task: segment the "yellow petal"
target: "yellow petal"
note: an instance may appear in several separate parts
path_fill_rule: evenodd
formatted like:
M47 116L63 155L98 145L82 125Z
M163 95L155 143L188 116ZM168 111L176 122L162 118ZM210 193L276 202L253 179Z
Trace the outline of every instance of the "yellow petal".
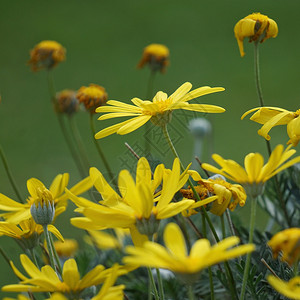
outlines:
M151 119L151 115L142 115L131 119L130 122L127 123L117 130L117 134L124 135L129 133L137 129L143 125L148 121Z
M75 259L71 259L73 258L69 259L64 263L62 277L64 282L69 286L71 290L76 290L76 288L79 282L80 278L80 277Z
M164 232L164 241L166 246L170 252L174 257L185 258L187 255L187 249L183 234L182 233L178 225L174 223L169 223L166 227L165 231Z
M180 102L186 102L204 95L207 95L213 93L220 92L226 90L222 87L216 87L212 88L208 86L204 86L199 88L198 88L190 92L180 99Z
M180 86L169 98L173 100L171 101L174 103L179 101L183 101L181 99L191 90L192 86L193 85L189 82L186 82Z
M60 174L55 177L49 189L52 194L54 199L61 195L64 191L66 186L68 185L69 179L69 174L67 173L63 173L65 174Z
M38 197L37 190L37 189L41 189L42 190L46 189L46 188L43 183L39 180L35 178L30 178L32 179L27 180L27 188L31 196L35 198Z

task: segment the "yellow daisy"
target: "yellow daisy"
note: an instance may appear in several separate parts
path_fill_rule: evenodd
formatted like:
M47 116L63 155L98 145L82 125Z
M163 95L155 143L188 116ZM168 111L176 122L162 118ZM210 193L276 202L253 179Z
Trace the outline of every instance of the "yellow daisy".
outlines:
M144 48L144 49L142 57L138 65L138 68L142 68L145 64L148 64L151 70L154 72L159 70L161 73L165 73L166 68L169 64L169 50L165 45L159 44L151 44Z
M28 198L26 203L19 203L0 193L0 209L7 212L0 214L1 217L5 218L6 221L17 224L24 220L31 218L30 208L38 196L36 190L37 187L41 189L41 190L45 190L46 188L42 182L35 178L32 178L27 181L27 188L29 192L30 196ZM69 180L69 173L64 173L56 176L50 186L49 190L52 195L54 201L55 209L55 216L57 216L63 212L66 208L67 202L67 196L64 192L66 186L67 187ZM92 187L92 183L89 177L81 181L70 189L73 193L77 195L82 193L86 191Z
M265 124L258 130L258 134L262 136L267 140L270 140L271 138L268 133L274 127L280 125L287 125L287 132L290 139L286 144L292 144L293 146L297 146L299 142L300 138L300 109L294 112L286 110L281 108L273 107L257 107L246 112L242 115L241 119L242 119L249 114L255 111L255 113L249 119L260 124Z
M103 120L121 117L133 117L130 119L116 124L102 130L95 135L96 140L115 133L122 135L128 134L142 126L150 120L156 125L160 126L169 122L170 121L172 110L181 109L192 111L208 113L221 113L226 110L216 105L198 104L189 104L188 101L204 95L222 91L224 90L224 88L218 87L213 88L206 86L190 91L192 87L192 83L186 82L177 89L173 94L168 97L168 95L160 90L151 101L146 100L144 101L138 98L133 98L131 101L134 105L124 103L119 101L111 100L107 102L108 105L97 108L95 112L104 113L108 113L99 117L98 120Z
M265 15L258 13L253 13L242 19L235 25L234 29L234 33L238 43L240 54L242 57L245 55L243 43L244 38L249 37L249 42L256 41L264 42L267 39L271 37L275 38L278 33L278 27L275 21L269 18Z
M60 62L65 60L66 49L60 44L59 43L55 41L45 40L36 45L30 52L30 57L29 64L30 64L33 71L37 71L44 68L49 69L53 68L54 67Z
M63 241L56 241L53 243L56 251L59 257L65 258L68 257L73 257L78 248L78 242L74 239L66 239Z
M152 180L151 175L151 170L148 162L145 158L141 158L138 162L135 181L127 170L121 170L118 182L120 195L113 190L106 181L101 173L96 168L91 168L90 175L94 182L96 188L102 196L103 200L98 204L92 202L83 198L77 197L70 192L68 194L71 200L79 207L76 211L82 213L85 217L72 218L70 223L80 228L91 230L99 230L107 228L130 228L133 240L138 233L152 237L157 230L160 220L171 217L183 211L193 204L194 200L184 200L177 202L171 202L175 194L185 183L189 176L186 171L180 175L180 164L178 159L174 160L172 171L166 177L163 165L159 165L156 169ZM163 180L162 190L156 194L156 189Z
M268 243L272 250L274 258L278 257L279 253L283 253L282 254L281 260L286 262L291 266L295 263L299 261L300 257L300 228L291 228L284 230L274 235L270 241Z
M258 153L251 153L246 156L244 160L245 169L235 161L223 159L220 155L213 154L212 158L221 166L221 170L207 163L202 164L202 168L210 172L222 175L227 178L240 184L244 187L247 193L253 197L255 197L263 192L265 182L281 171L299 162L300 162L300 155L293 159L287 160L296 152L294 149L290 149L290 146L284 149L283 145L277 145L271 154L267 163L264 166L264 160L262 155Z
M9 292L59 292L63 294L77 299L83 291L87 288L95 285L96 286L104 282L107 277L111 275L111 272L116 272L118 276L128 273L123 267L117 267L117 271L113 268L105 269L103 265L98 265L81 278L81 280L76 261L72 258L67 260L64 264L62 274L62 278L59 277L53 268L48 265L46 265L39 270L29 258L25 254L21 254L20 259L24 270L28 273L29 277L27 277L20 272L15 266L11 260L10 264L14 272L21 281L19 284L13 284L2 287L2 291Z
M295 277L291 279L291 280L287 282L283 281L278 278L274 277L276 276L269 275L267 279L270 285L277 291L281 294L290 299L299 300L300 300L300 276Z
M148 241L144 243L142 247L127 246L126 249L130 256L126 256L123 260L125 264L167 269L175 273L181 275L183 279L185 274L194 274L196 280L201 270L213 265L245 254L254 250L255 246L253 244L249 244L229 249L239 243L239 239L236 237L230 237L212 246L207 239L198 239L193 245L189 254L188 252L184 237L178 225L174 223L169 223L166 227L164 233L164 239L165 247L157 243Z

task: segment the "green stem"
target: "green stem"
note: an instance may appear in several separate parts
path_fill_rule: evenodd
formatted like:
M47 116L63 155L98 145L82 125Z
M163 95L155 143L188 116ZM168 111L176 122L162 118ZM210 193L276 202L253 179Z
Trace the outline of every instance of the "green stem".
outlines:
M232 236L235 236L236 235L235 232L233 224L231 218L229 209L227 208L225 211L226 216L228 224L229 224L229 228Z
M25 203L24 202L19 191L17 187L17 185L12 174L8 165L7 160L3 151L2 147L0 145L0 154L2 162L9 180L12 187L18 199L21 203Z
M57 265L59 273L62 274L62 268L59 257L56 250L54 246L53 239L51 234L49 234L50 242L51 243L52 251L54 255Z
M6 253L5 252L2 248L1 246L0 248L0 253L3 257L6 262L7 262L10 267L11 267L10 260Z
M116 187L117 185L117 183L115 179L112 171L104 154L98 142L94 137L96 133L93 119L93 115L91 112L90 117L90 125L92 133L92 138L93 140L99 155L106 169L111 180Z
M46 240L49 256L50 262L50 264L54 271L56 271L55 265L53 251L51 250L53 250L50 240L48 228L48 225L43 225L44 233Z
M188 299L191 300L195 300L193 289L193 287L190 283L188 286Z
M254 231L255 225L256 211L257 197L254 198L254 199L251 197L249 197L251 202L251 212L250 219L249 238L249 244L252 244L253 242ZM242 287L241 291L240 300L242 300L245 298L247 282L249 274L251 258L251 252L247 254L245 267L244 271Z
M151 273L151 268L147 267L148 275L149 278L151 282L152 287L154 294L155 300L159 300L159 297L157 289L155 283L152 272Z
M30 255L35 265L39 268L38 262L37 262L35 253L33 248L32 248L28 251L30 251Z
M220 217L221 224L222 234L223 239L227 238L226 237L225 225L224 220L224 215L223 213Z
M52 104L53 104L54 110L56 114L59 124L60 128L68 147L72 157L75 163L82 178L86 178L85 174L84 169L81 164L80 157L76 151L71 139L70 138L65 125L62 114L58 112L57 107L56 94L55 90L54 83L51 72L49 71L48 70L47 75L48 87Z
M161 300L164 300L165 299L163 285L161 276L159 268L156 268L157 279L158 283L159 295Z

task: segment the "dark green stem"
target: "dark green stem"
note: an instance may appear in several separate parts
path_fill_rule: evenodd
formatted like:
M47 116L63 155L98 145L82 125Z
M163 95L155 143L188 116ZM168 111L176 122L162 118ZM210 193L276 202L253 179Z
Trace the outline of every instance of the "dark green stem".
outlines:
M56 270L55 265L53 251L51 250L53 250L50 240L48 228L48 225L43 225L44 234L45 236L48 250L50 262L50 264L54 271Z
M193 287L190 283L188 286L188 299L191 300L195 300L193 289Z
M160 271L157 267L156 269L157 278L158 284L158 288L159 292L160 300L164 300L165 299L164 294L164 292L162 280L161 276Z
M257 197L254 198L254 199L251 197L249 197L251 202L251 212L250 219L249 238L249 244L252 244L253 242L254 231L255 225L256 211ZM251 253L250 251L247 255L243 278L242 288L240 298L240 300L242 300L245 298L247 282L249 274L251 258Z
M116 179L115 179L112 171L104 154L98 142L95 138L95 134L96 134L93 117L93 115L91 112L90 117L90 125L92 133L92 138L93 140L99 155L106 169L111 180L116 187L117 185Z
M2 147L0 145L0 154L2 162L9 180L12 187L18 199L21 203L25 203L24 202L18 189L16 183L8 165L7 160L3 151Z
M154 294L155 300L159 300L159 297L157 289L155 283L152 272L151 273L151 268L147 267L148 275L149 278L151 282L152 287Z
M62 274L62 268L59 257L55 248L53 241L52 235L49 232L50 244L51 242L52 251L54 255L57 265L59 273Z

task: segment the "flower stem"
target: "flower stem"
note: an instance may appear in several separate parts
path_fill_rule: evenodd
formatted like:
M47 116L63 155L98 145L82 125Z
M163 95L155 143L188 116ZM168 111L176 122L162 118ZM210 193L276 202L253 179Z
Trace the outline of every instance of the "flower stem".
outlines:
M59 257L56 250L54 246L52 235L49 232L50 244L51 242L52 251L54 255L57 265L59 273L62 274L62 268Z
M99 155L106 169L111 180L116 187L117 185L117 183L115 179L112 171L104 154L98 142L94 137L96 133L94 124L93 115L94 114L90 114L90 125L92 133L92 138L93 140Z
M250 225L249 232L249 242L247 243L251 244L253 241L254 231L255 225L256 211L257 197L254 198L250 197L251 205ZM251 252L247 254L245 267L244 271L242 287L241 291L240 300L243 300L245 297L247 282L249 274L250 265L251 259Z
M154 294L155 300L159 300L159 297L157 289L155 283L151 269L152 268L147 267L148 275L149 278L151 282L152 287Z
M225 225L224 220L224 215L223 213L220 217L221 224L222 234L222 238L225 239L226 237Z
M18 189L14 178L12 174L8 165L7 160L3 151L2 147L0 145L0 156L4 167L9 180L12 187L18 199L21 203L25 203L24 202Z
M190 283L188 286L188 299L191 300L195 300L193 289L193 287Z
M164 300L165 299L164 294L164 292L162 280L159 268L156 268L156 272L157 276L158 285L160 300Z
M50 240L48 228L48 225L43 225L44 234L46 239L47 246L50 260L50 264L54 271L56 271L54 259L53 250Z

